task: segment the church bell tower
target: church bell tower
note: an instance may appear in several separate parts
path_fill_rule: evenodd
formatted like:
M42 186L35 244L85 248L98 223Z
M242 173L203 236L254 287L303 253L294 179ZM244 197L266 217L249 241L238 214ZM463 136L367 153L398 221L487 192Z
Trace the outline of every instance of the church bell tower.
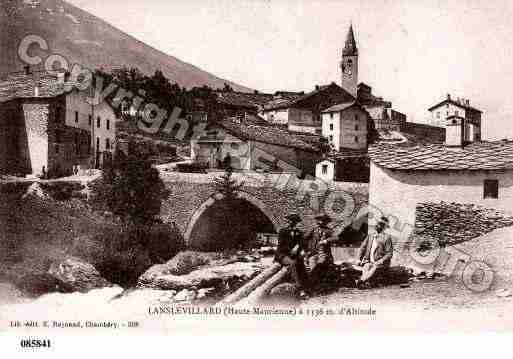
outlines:
M344 47L342 53L341 69L342 77L342 87L356 98L357 94L358 76L358 51L354 35L352 24L351 24L347 35Z

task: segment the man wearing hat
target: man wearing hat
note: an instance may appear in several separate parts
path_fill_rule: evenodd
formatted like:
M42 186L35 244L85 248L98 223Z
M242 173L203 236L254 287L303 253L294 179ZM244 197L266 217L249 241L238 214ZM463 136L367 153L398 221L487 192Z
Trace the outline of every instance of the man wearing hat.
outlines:
M304 251L304 233L296 227L302 221L299 215L295 214L291 214L286 217L288 225L279 231L279 239L278 246L275 258L275 261L283 265L288 267L289 272L297 286L303 290L308 289L306 271L303 258L301 256ZM305 295L303 291L301 295Z
M363 242L359 251L359 265L361 268L362 274L359 280L355 284L359 287L367 285L384 274L389 269L393 253L393 246L391 236L386 233L389 223L388 218L382 216L375 227L376 233L369 234Z
M318 285L322 279L323 276L333 262L333 258L331 250L331 242L334 241L332 230L328 226L332 218L325 214L321 214L315 218L317 222L317 226L306 236L306 256L308 264L308 268L310 273L310 282L313 284Z

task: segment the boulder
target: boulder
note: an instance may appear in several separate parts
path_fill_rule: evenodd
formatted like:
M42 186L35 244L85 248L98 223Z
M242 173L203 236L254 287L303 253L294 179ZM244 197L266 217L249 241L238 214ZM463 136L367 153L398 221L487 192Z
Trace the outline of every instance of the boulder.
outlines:
M212 288L202 288L198 290L197 295L197 299L203 299L208 297L215 293L216 288Z
M500 298L504 298L511 297L512 295L510 291L506 289L500 289L496 291L496 296Z
M275 249L274 247L266 246L258 249L258 253L262 255L263 256L273 256L275 253Z
M73 287L59 279L55 277L49 273L35 273L26 275L16 280L15 284L24 294L30 297L39 297L39 296L51 293L68 293L73 292Z
M269 295L273 297L298 297L299 293L299 289L295 284L291 283L283 283L278 285L272 289Z
M176 302L189 302L195 299L196 299L196 292L192 290L184 289L183 289L174 296L173 300Z
M244 263L239 262L223 265L217 265L201 268L184 275L176 275L172 274L166 275L157 275L153 277L148 276L146 272L139 280L137 288L149 288L167 290L174 290L210 288L223 288L237 282L250 280L257 275L264 269L264 264L250 262Z
M50 197L41 187L39 183L35 182L34 183L30 185L26 192L22 197L22 199L26 199L28 197L36 197L41 199L46 200L50 199Z
M59 281L65 284L69 291L87 292L93 289L113 286L104 278L103 278L93 265L73 258L69 258L62 261L52 263L48 272L48 273Z
M275 286L270 292L267 298L265 298L265 301L280 304L292 304L297 303L300 299L299 295L300 291L296 284L290 283L282 283Z
M188 251L181 252L164 264L157 264L149 268L139 279L139 283L152 283L157 277L165 275L183 275L188 274L196 269L209 263L210 261L206 255L198 252Z

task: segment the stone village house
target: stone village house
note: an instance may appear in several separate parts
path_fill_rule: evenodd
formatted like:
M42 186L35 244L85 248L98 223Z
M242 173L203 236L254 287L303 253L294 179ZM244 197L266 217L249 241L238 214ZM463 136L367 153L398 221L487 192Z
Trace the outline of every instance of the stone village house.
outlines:
M53 176L70 175L78 169L98 167L111 158L114 150L116 138L115 132L116 118L114 110L105 102L93 107L86 100L88 92L78 91L74 85L68 81L67 75L56 76L41 72L31 72L27 67L23 73L10 74L0 82L0 173L18 175L41 175L45 173Z
M320 156L318 148L300 137L283 129L266 124L263 120L255 116L247 116L242 120L235 118L227 118L209 123L205 136L191 140L191 157L194 162L204 164L210 169L220 169L226 166L228 161L230 166L236 170L259 171L265 171L282 170L286 172L293 172L299 175L314 175L316 161Z

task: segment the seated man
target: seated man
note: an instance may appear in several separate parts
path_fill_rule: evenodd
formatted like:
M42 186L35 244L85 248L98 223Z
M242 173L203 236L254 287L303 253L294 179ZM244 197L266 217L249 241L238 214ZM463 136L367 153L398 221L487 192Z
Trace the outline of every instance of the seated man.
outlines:
M301 218L296 214L292 214L287 216L288 226L280 230L278 246L275 258L275 261L285 266L287 266L290 274L295 283L301 290L300 295L305 296L308 289L307 277L303 259L301 255L303 252L303 232L296 227L301 222Z
M310 276L309 280L312 285L320 285L324 276L324 275L333 263L333 258L331 250L331 244L335 239L332 230L327 226L331 221L330 217L324 214L316 217L317 225L306 237L305 246L306 258Z
M388 228L388 219L385 217L381 217L376 226L376 233L369 234L363 242L359 251L359 266L361 267L362 273L361 277L356 282L357 287L368 285L376 278L383 275L389 269L393 253L393 246L391 236L386 233L386 229Z

